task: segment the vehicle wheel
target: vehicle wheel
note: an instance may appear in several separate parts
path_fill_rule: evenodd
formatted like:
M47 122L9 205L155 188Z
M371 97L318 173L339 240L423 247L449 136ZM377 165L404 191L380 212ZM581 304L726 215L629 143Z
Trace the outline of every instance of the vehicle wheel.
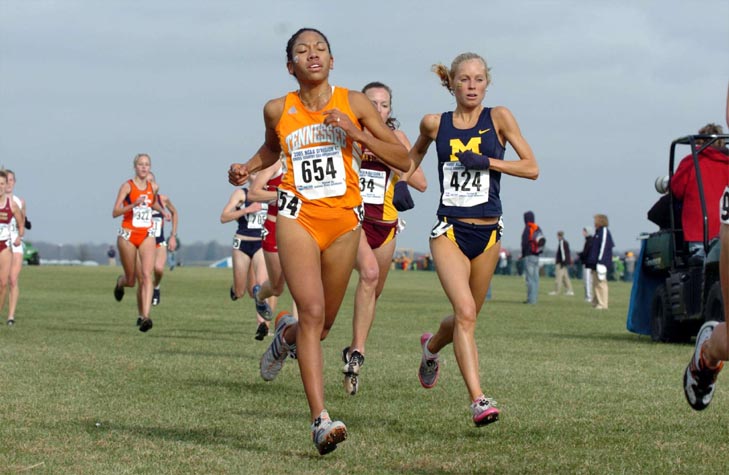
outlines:
M703 316L705 321L725 321L725 316L723 310L723 302L720 281L714 282L709 290L703 310Z
M666 289L664 285L660 285L655 291L651 307L651 337L653 341L660 342L667 342L672 341L675 324L672 317L669 300Z

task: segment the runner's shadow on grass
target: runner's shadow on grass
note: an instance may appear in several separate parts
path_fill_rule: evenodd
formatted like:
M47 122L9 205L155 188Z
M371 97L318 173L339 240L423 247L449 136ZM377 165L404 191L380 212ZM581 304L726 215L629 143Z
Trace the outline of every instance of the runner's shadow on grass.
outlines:
M195 335L203 334L204 335L213 335L236 336L246 336L246 332L240 331L220 330L219 327L215 327L211 326L210 328L206 327L201 327L198 329L193 329L174 327L170 327L170 333L187 333ZM164 320L160 319L160 324L164 324ZM158 320L153 320L156 322Z
M259 360L250 355L246 355L238 352L224 352L202 351L174 350L164 349L156 352L156 354L165 355L172 355L198 357L213 357L226 358Z
M255 394L257 398L266 398L270 397L275 399L280 397L282 388L281 385L269 383L261 380L253 382L242 381L238 378L227 379L223 378L195 378L182 381L176 380L169 382L177 387L196 388L210 388L217 391L223 389L234 395L247 394ZM258 413L260 416L260 409L258 409Z
M239 430L244 430L244 426L238 426L239 431L229 432L224 429L211 427L207 428L189 428L154 426L135 426L111 422L101 421L100 426L96 426L96 422L87 420L81 422L82 428L91 435L99 437L107 437L111 434L120 433L132 436L135 440L154 439L172 442L184 442L197 444L203 446L224 446L239 449L265 452L270 451L266 439L261 437L253 431L249 434L241 434Z
M68 332L77 333L91 333L95 334L102 333L117 333L112 331L107 328L90 328L89 326L81 327L74 325L69 325L68 327L60 326L55 326L45 327L45 329L52 331ZM118 327L121 328L121 326Z
M180 330L175 329L170 333L163 333L164 329L160 328L156 333L150 333L150 336L154 336L155 338L166 339L192 340L199 341L232 341L237 342L241 340L234 335L236 334L226 333L227 337L223 336L212 336L206 337L207 332L201 332L196 335L183 335L179 334ZM156 330L160 326L156 324L152 331Z
M91 436L106 439L115 433L119 433L131 436L136 440L153 439L172 442L184 442L196 444L202 446L223 446L235 449L269 453L271 449L268 439L262 435L254 425L252 430L244 431L245 425L236 425L236 432L228 431L222 428L188 428L153 426L135 426L105 421L87 420L79 422L81 429ZM312 446L311 450L301 451L285 450L277 452L277 457L284 456L320 460L321 458ZM268 417L280 418L282 425L288 425L292 419L298 419L303 417L303 413L291 411L268 411ZM245 411L233 412L241 415L243 420L253 420L261 416L260 408Z

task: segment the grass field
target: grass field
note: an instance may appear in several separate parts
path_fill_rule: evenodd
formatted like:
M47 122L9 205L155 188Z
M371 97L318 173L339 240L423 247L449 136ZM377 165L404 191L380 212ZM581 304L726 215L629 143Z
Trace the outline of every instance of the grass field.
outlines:
M327 407L332 415L346 422L351 437L334 452L321 458L311 442L307 408L296 362L289 359L276 381L265 383L258 374L258 360L270 340L254 341L255 323L250 299L229 301L230 270L181 267L165 276L161 305L153 309L154 328L145 335L135 329L136 307L130 290L121 304L114 301L111 291L119 268L30 267L21 274L21 300L15 328L0 327L0 473L67 474L409 473L420 474L461 473L728 473L729 464L729 381L721 377L714 402L703 414L690 411L681 390L681 376L693 346L657 344L624 330L630 285L611 281L609 311L595 311L579 297L549 297L554 279L542 278L539 306L523 306L524 284L518 277L495 277L492 300L482 310L477 331L483 388L498 402L503 415L498 423L477 430L470 421L467 393L449 346L443 353L445 360L438 385L429 391L421 388L415 375L420 356L419 335L434 330L449 308L434 272L392 272L378 309L378 317L370 337L360 393L353 398L342 391L339 353L350 341L353 279L338 320L324 346ZM285 294L281 306L289 308L290 300Z

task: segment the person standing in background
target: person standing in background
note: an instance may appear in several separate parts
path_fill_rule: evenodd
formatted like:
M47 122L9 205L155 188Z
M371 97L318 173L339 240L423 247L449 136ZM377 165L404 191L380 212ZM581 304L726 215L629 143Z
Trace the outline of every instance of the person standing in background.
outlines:
M592 288L592 269L588 266L587 261L593 237L592 227L583 227L582 233L585 240L583 250L578 255L582 266L583 282L586 302L592 302L593 295Z
M595 233L591 245L587 260L589 265L592 270L593 298L592 303L595 309L602 310L608 308L608 290L607 275L608 271L612 265L612 250L614 246L613 240L611 234L608 229L608 217L603 214L598 214L594 216Z
M542 231L535 222L535 214L531 211L524 212L524 220L525 226L522 235L521 244L522 258L524 262L525 277L527 292L527 299L522 303L531 304L536 304L538 299L539 283L539 256L543 249L545 241Z
M635 254L631 251L626 251L624 261L624 267L625 271L624 273L623 280L627 282L632 282L633 280L635 270L636 260L637 260Z
M563 284L566 289L565 295L570 296L574 295L569 275L569 268L572 264L572 259L569 244L564 238L564 231L558 231L557 236L558 240L556 257L555 258L555 290L549 293L551 295L557 295L561 294Z
M109 266L115 266L116 264L116 250L114 246L110 245L107 251L108 263Z

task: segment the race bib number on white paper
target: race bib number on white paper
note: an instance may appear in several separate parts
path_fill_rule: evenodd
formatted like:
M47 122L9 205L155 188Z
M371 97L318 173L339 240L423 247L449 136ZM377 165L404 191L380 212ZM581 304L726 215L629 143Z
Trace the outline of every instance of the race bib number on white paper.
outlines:
M344 163L340 148L335 145L325 145L301 149L293 151L291 155L294 172L294 180L297 191L308 200L313 200L344 195L346 188Z

